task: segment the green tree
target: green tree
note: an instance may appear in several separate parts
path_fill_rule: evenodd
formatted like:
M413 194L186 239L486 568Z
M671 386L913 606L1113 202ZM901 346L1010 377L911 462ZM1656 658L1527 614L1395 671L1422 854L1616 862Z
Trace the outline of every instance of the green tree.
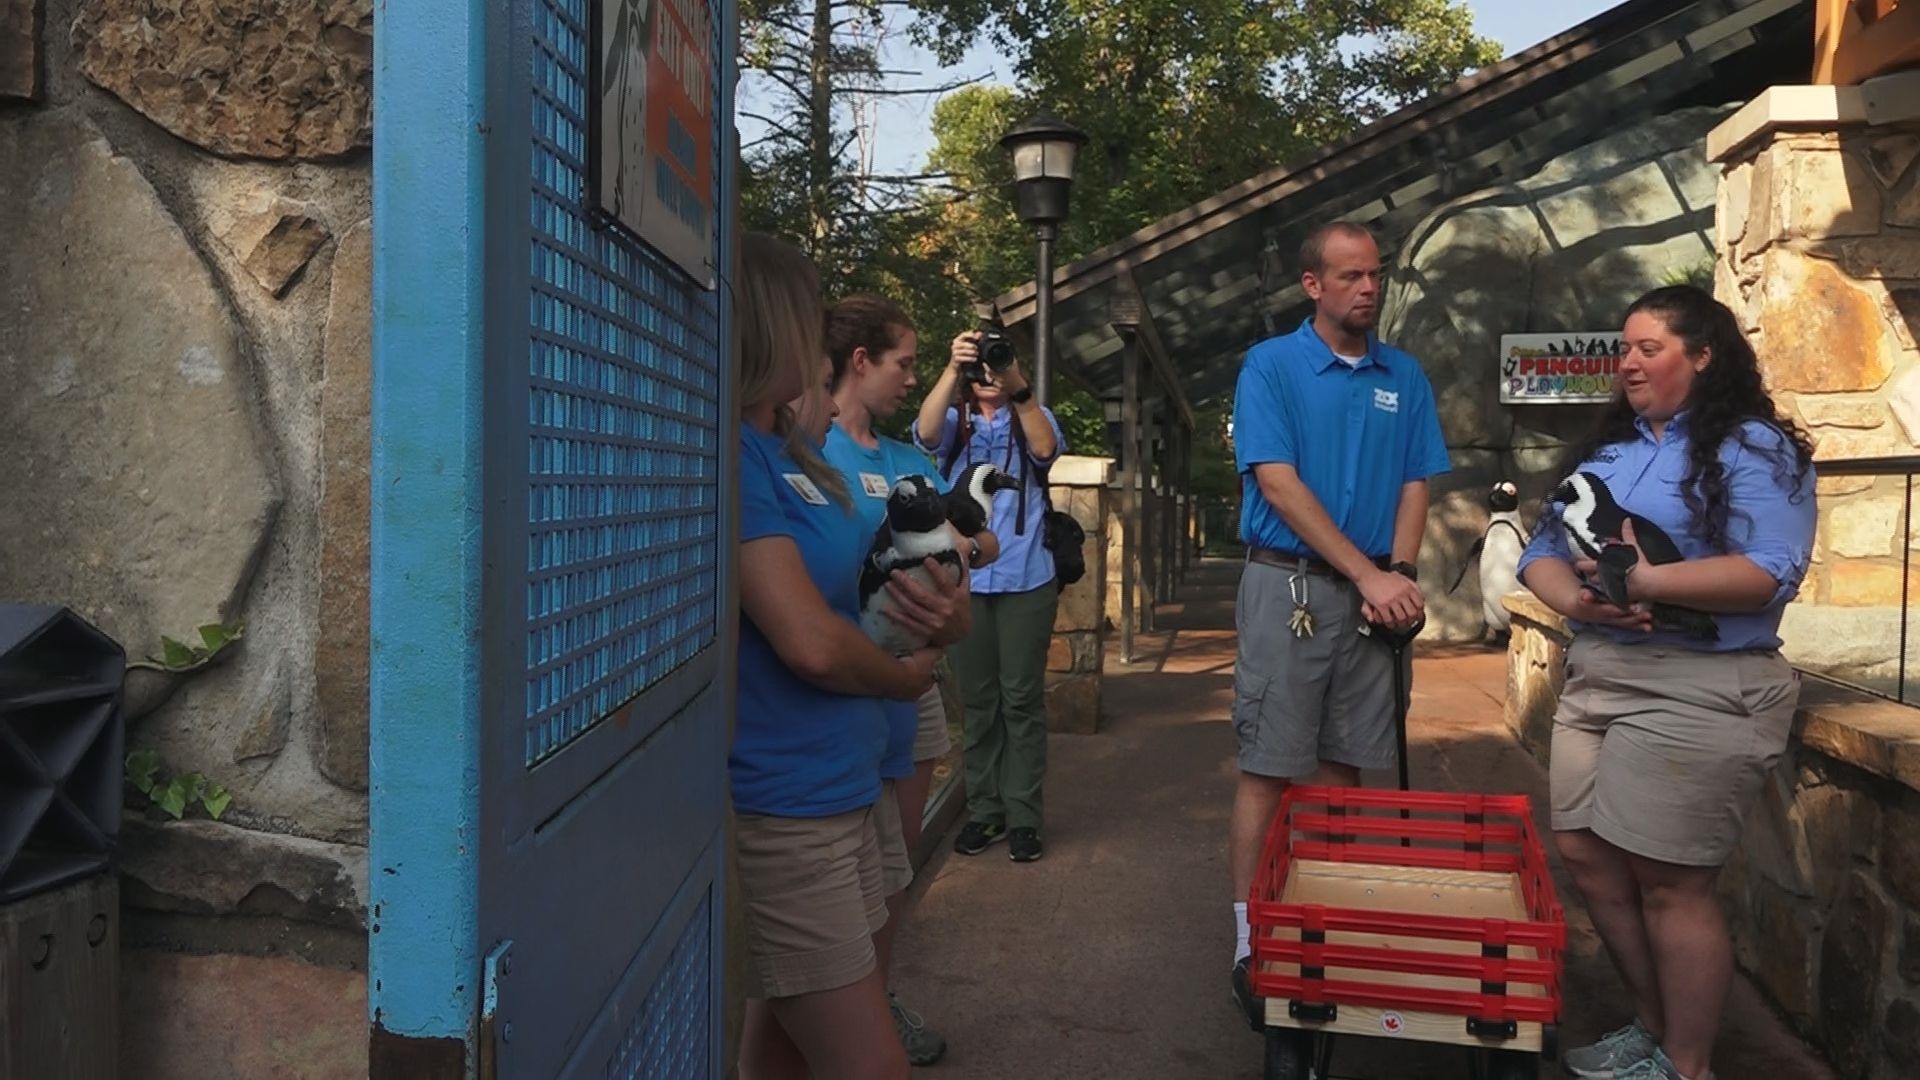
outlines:
M1333 141L1499 57L1497 43L1473 34L1471 12L1454 0L1028 0L989 6L977 0L960 0L917 23L914 33L951 63L970 41L960 28L985 23L995 44L1015 61L1019 87L973 86L948 94L933 111L936 142L926 168L945 177L964 197L942 201L927 247L952 261L945 286L950 293L989 298L1033 276L1032 236L1012 211L1010 163L997 141L1018 120L1045 106L1088 132L1058 253L1065 262L1329 141ZM1105 442L1098 404L1063 387L1055 394L1079 431L1073 445L1089 451ZM1223 462L1232 477L1224 439L1202 435L1195 440L1197 473ZM928 307L917 310L929 326L941 321Z

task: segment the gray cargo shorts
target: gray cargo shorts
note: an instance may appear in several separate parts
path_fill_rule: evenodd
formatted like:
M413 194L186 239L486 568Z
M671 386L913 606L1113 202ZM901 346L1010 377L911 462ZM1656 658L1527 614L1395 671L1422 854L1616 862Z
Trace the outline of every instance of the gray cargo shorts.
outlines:
M1300 572L1250 561L1244 568L1236 605L1237 647L1233 717L1239 748L1238 763L1244 773L1297 780L1309 776L1321 760L1366 769L1386 769L1396 764L1393 656L1385 642L1359 631L1364 626L1359 589L1343 576ZM1298 639L1288 624L1295 606L1288 582L1297 577L1313 620L1313 636ZM1404 682L1411 696L1411 648L1404 655Z

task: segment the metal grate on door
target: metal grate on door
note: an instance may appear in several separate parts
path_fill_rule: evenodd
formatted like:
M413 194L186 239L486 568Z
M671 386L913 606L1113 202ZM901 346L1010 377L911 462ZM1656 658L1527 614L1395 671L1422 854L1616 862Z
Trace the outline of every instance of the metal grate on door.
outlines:
M652 253L590 226L582 205L586 164L587 0L535 0L534 16L531 294L527 384L526 764L530 767L556 752L714 641L717 614L720 349L716 300Z
M690 920L666 965L605 1069L606 1080L658 1080L707 1076L711 1043L707 1027L710 1002L710 899L703 899Z

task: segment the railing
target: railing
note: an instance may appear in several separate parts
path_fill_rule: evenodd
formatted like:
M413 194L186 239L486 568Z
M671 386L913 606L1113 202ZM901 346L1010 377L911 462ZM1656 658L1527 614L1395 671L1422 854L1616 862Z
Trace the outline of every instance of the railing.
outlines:
M1919 597L1913 557L1916 538L1913 516L1916 475L1920 475L1920 456L1818 462L1820 512L1814 559L1798 599L1788 608L1781 627L1784 654L1798 668L1904 704L1920 703L1920 668L1913 667L1920 635L1915 632L1913 603Z

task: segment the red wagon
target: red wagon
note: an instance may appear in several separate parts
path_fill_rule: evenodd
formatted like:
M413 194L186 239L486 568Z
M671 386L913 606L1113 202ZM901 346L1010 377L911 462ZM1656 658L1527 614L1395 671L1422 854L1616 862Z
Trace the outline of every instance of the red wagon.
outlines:
M1471 1048L1475 1072L1488 1080L1535 1078L1540 1058L1555 1056L1566 928L1528 797L1295 786L1287 791L1266 841L1248 909L1253 938L1252 987L1265 1000L1267 1080L1327 1078L1334 1034L1347 1034Z

